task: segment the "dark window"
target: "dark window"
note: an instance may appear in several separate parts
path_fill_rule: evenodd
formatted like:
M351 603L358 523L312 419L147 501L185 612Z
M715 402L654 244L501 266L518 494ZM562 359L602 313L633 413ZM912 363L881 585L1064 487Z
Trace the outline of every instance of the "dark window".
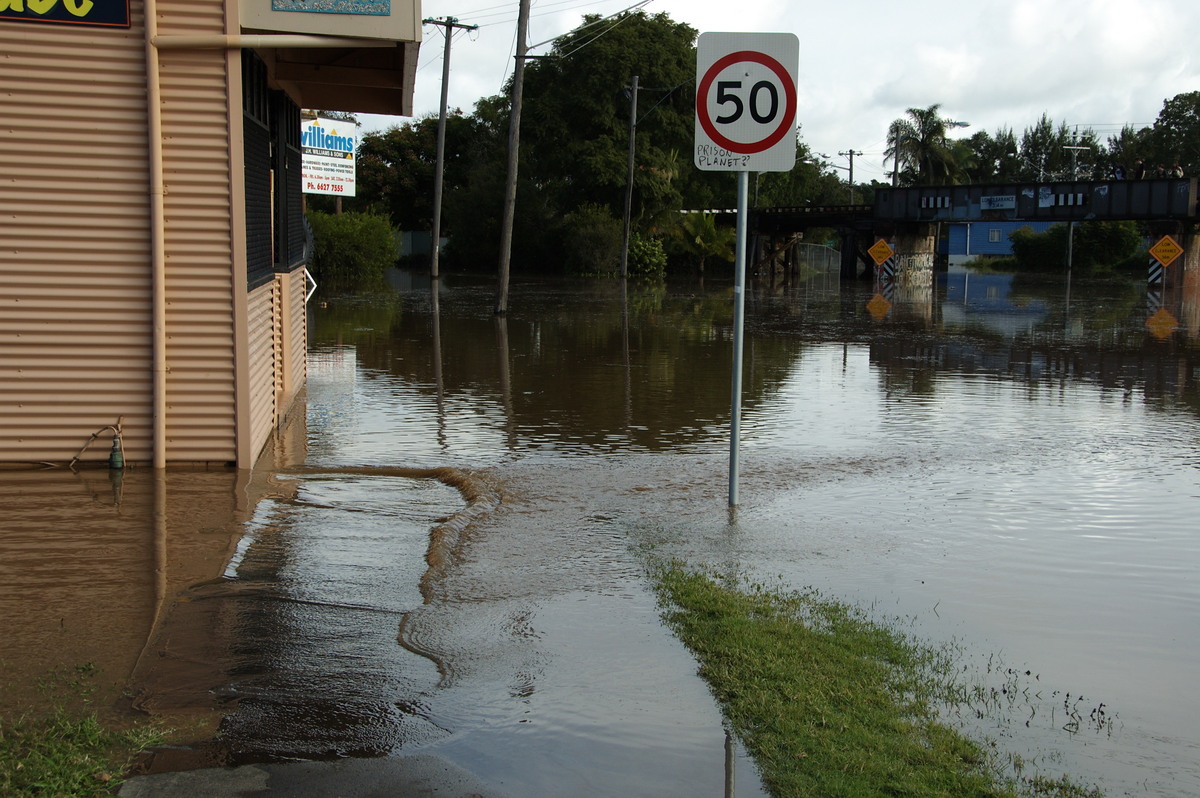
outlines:
M242 50L244 152L245 158L247 289L252 290L273 279L273 253L272 166L269 93L265 65L259 57L250 50Z
M275 238L275 271L292 271L304 265L306 235L302 205L302 158L300 146L301 121L299 108L284 92L273 92L272 137L274 145L275 195L278 199L275 210L276 230L280 232Z

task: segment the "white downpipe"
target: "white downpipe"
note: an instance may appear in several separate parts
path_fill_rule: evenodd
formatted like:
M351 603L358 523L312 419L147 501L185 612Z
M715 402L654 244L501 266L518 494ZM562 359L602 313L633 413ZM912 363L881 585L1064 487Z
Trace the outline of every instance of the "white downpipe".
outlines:
M176 35L159 35L155 33L150 40L151 45L160 49L225 49L260 48L394 48L398 43L388 40L297 34L273 34L251 35L226 34ZM148 10L155 0L146 0Z
M165 229L165 212L160 73L158 53L153 41L157 36L157 13L156 0L144 0L145 53L147 73L147 91L150 222L152 285L153 397L152 428L153 467L158 469L166 468L166 421L167 409L166 396L167 362L166 354Z

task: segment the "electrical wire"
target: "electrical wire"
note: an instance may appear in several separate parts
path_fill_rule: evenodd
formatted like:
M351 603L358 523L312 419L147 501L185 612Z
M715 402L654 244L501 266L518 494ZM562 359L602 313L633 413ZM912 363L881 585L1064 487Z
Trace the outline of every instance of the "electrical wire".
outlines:
M592 38L568 52L560 54L560 57L566 58L571 56L593 43L603 36L611 31L630 18L628 15L619 18L611 25L607 28L595 34ZM625 14L629 11L648 4L651 0L642 0L642 1L610 16L604 19L610 19L620 14Z

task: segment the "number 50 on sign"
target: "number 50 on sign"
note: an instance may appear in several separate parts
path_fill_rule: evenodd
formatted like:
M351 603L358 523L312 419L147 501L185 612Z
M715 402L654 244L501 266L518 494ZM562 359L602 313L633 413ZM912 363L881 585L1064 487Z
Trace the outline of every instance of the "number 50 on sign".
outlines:
M694 161L697 168L710 171L788 171L794 166L796 146L795 125L797 106L796 77L798 62L798 38L791 33L704 33L698 38L695 146Z

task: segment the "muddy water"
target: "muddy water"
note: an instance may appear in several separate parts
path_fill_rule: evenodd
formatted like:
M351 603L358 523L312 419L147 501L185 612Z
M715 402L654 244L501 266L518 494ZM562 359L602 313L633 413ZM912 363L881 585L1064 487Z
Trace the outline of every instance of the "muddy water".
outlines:
M0 701L5 712L24 706L42 706L67 696L61 692L42 693L37 687L53 670L73 673L78 666L91 665L97 673L86 682L98 691L94 699L100 710L120 714L128 679L141 659L170 596L196 582L217 576L228 560L254 507L249 495L260 492L249 475L229 471L173 472L159 476L148 470L109 471L54 469L0 472Z
M641 547L857 602L934 640L956 640L965 666L1005 693L1003 712L986 705L973 726L1045 771L1099 780L1114 795L1200 794L1200 702L1192 686L1199 649L1200 379L1194 303L1171 305L1181 328L1161 338L1147 332L1145 301L1136 286L1025 286L995 277L957 275L927 291L898 296L877 319L864 295L827 275L749 292L740 508L726 508L731 302L727 284L630 289L603 283L515 283L507 319L492 318L492 280L446 279L434 314L428 285L400 274L394 290L371 296L329 297L312 308L308 416L283 444L280 466L252 483L229 473L162 484L128 473L118 507L107 474L0 476L6 499L0 598L10 673L28 673L66 651L68 663L85 656L130 677L136 705L148 711L222 716L220 742L204 749L214 762L431 753L473 774L498 795L720 795L731 772L740 796L762 793L752 767L735 747L729 760L719 716L688 655L661 627L638 552Z
M332 301L316 310L310 412L310 463L379 462L398 454L410 465L448 464L483 471L505 496L498 512L469 530L456 564L430 583L426 602L406 621L406 634L443 666L449 689L434 706L460 707L453 695L486 701L476 684L530 698L555 730L537 746L548 751L584 717L556 682L582 672L593 680L618 671L627 685L667 683L638 672L646 662L630 663L633 619L654 625L632 544L855 601L934 640L957 641L964 664L1003 699L982 707L973 727L1047 774L1099 780L1114 794L1174 795L1200 792L1199 700L1191 684L1198 658L1200 405L1195 300L1170 305L1179 325L1163 336L1148 331L1145 298L1137 285L1024 285L1007 277L953 275L928 291L898 296L882 319L868 311L870 297L821 278L749 294L741 508L726 511L730 287L694 285L620 293L608 285L522 285L506 321L490 317L491 285L450 280L442 289L435 318L426 288L405 286L385 299ZM477 728L442 745L467 759L489 760L489 733ZM503 711L490 705L468 724L487 728ZM615 618L612 648L588 645ZM635 725L607 717L608 728Z

